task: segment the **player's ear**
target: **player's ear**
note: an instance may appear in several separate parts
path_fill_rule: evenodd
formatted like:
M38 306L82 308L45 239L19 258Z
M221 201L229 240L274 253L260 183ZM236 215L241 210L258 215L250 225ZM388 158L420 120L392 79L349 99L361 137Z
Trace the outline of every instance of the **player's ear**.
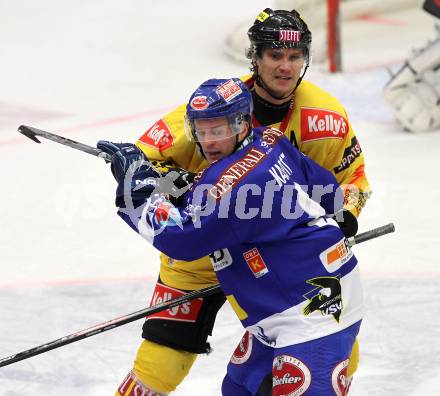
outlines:
M239 141L241 141L249 134L250 130L250 126L248 121L244 121L242 125L242 129L239 134Z

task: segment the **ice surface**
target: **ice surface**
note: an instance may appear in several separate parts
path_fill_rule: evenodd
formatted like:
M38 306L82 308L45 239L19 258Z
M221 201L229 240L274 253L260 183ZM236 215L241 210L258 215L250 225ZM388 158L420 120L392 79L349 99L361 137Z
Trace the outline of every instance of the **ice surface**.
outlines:
M222 51L224 36L247 15L255 15L268 4L261 1L186 2L176 0L148 1L142 0L73 2L65 0L13 1L0 0L0 163L2 171L0 202L0 357L7 356L146 306L159 268L157 253L118 219L113 205L114 181L104 161L45 140L40 146L16 133L18 125L27 124L93 145L99 140L132 141L167 110L184 101L202 80L212 77L230 77L244 74L247 68L228 59ZM308 76L344 102L366 156L367 171L374 193L361 217L361 231L393 221L397 233L354 247L362 267L367 311L361 331L361 363L352 388L352 396L440 395L440 328L438 248L439 205L440 133L413 135L401 130L380 95L388 76L383 64L395 68L413 46L420 45L431 33L431 19L420 11L387 14L387 20L399 21L383 34L384 19L371 19L349 24L350 33L344 41L344 73L330 76L316 67ZM140 340L141 321L0 369L0 396L62 395L111 396L128 371ZM243 330L228 306L221 311L212 340L214 351L208 356L201 356L176 395L218 395L228 358Z

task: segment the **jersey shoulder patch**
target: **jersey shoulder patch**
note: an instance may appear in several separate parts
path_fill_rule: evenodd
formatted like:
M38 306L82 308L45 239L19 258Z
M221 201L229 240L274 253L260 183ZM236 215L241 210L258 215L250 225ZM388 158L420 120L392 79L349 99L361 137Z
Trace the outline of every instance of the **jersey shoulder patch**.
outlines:
M169 126L166 121L162 118L150 127L139 139L140 143L150 147L155 148L161 151L171 147L174 143L174 137Z

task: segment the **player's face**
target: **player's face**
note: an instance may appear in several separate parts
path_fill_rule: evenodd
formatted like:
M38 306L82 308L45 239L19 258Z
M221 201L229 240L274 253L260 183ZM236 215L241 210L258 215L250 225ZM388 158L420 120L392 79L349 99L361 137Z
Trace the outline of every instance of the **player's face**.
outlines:
M234 151L237 139L241 139L242 131L237 137L237 134L233 132L226 117L219 117L221 118L195 120L195 131L197 139L201 146L204 154L209 163L219 160L229 155Z
M283 97L289 94L295 87L300 76L305 61L302 49L298 48L267 48L263 50L262 57L257 59L258 72L260 77L271 92L278 96ZM273 103L278 102L270 96L267 92L257 85L255 87L258 94L265 99Z

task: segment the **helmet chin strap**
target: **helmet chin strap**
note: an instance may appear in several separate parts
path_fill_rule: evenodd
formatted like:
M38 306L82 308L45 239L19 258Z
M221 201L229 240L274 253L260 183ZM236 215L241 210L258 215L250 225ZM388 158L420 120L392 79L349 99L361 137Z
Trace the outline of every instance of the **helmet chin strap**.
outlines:
M309 63L307 63L302 74L299 78L295 86L292 91L287 94L283 96L279 96L277 95L268 87L260 76L258 72L258 68L255 64L255 72L256 76L255 80L257 85L267 92L271 97L277 100L283 100L288 98L293 95L293 94L301 82L309 66Z
M233 152L237 152L236 151L241 149L254 140L253 139L252 127L249 121L246 121L248 130L246 134L240 142L239 137L239 133L236 134L236 139L235 146Z

